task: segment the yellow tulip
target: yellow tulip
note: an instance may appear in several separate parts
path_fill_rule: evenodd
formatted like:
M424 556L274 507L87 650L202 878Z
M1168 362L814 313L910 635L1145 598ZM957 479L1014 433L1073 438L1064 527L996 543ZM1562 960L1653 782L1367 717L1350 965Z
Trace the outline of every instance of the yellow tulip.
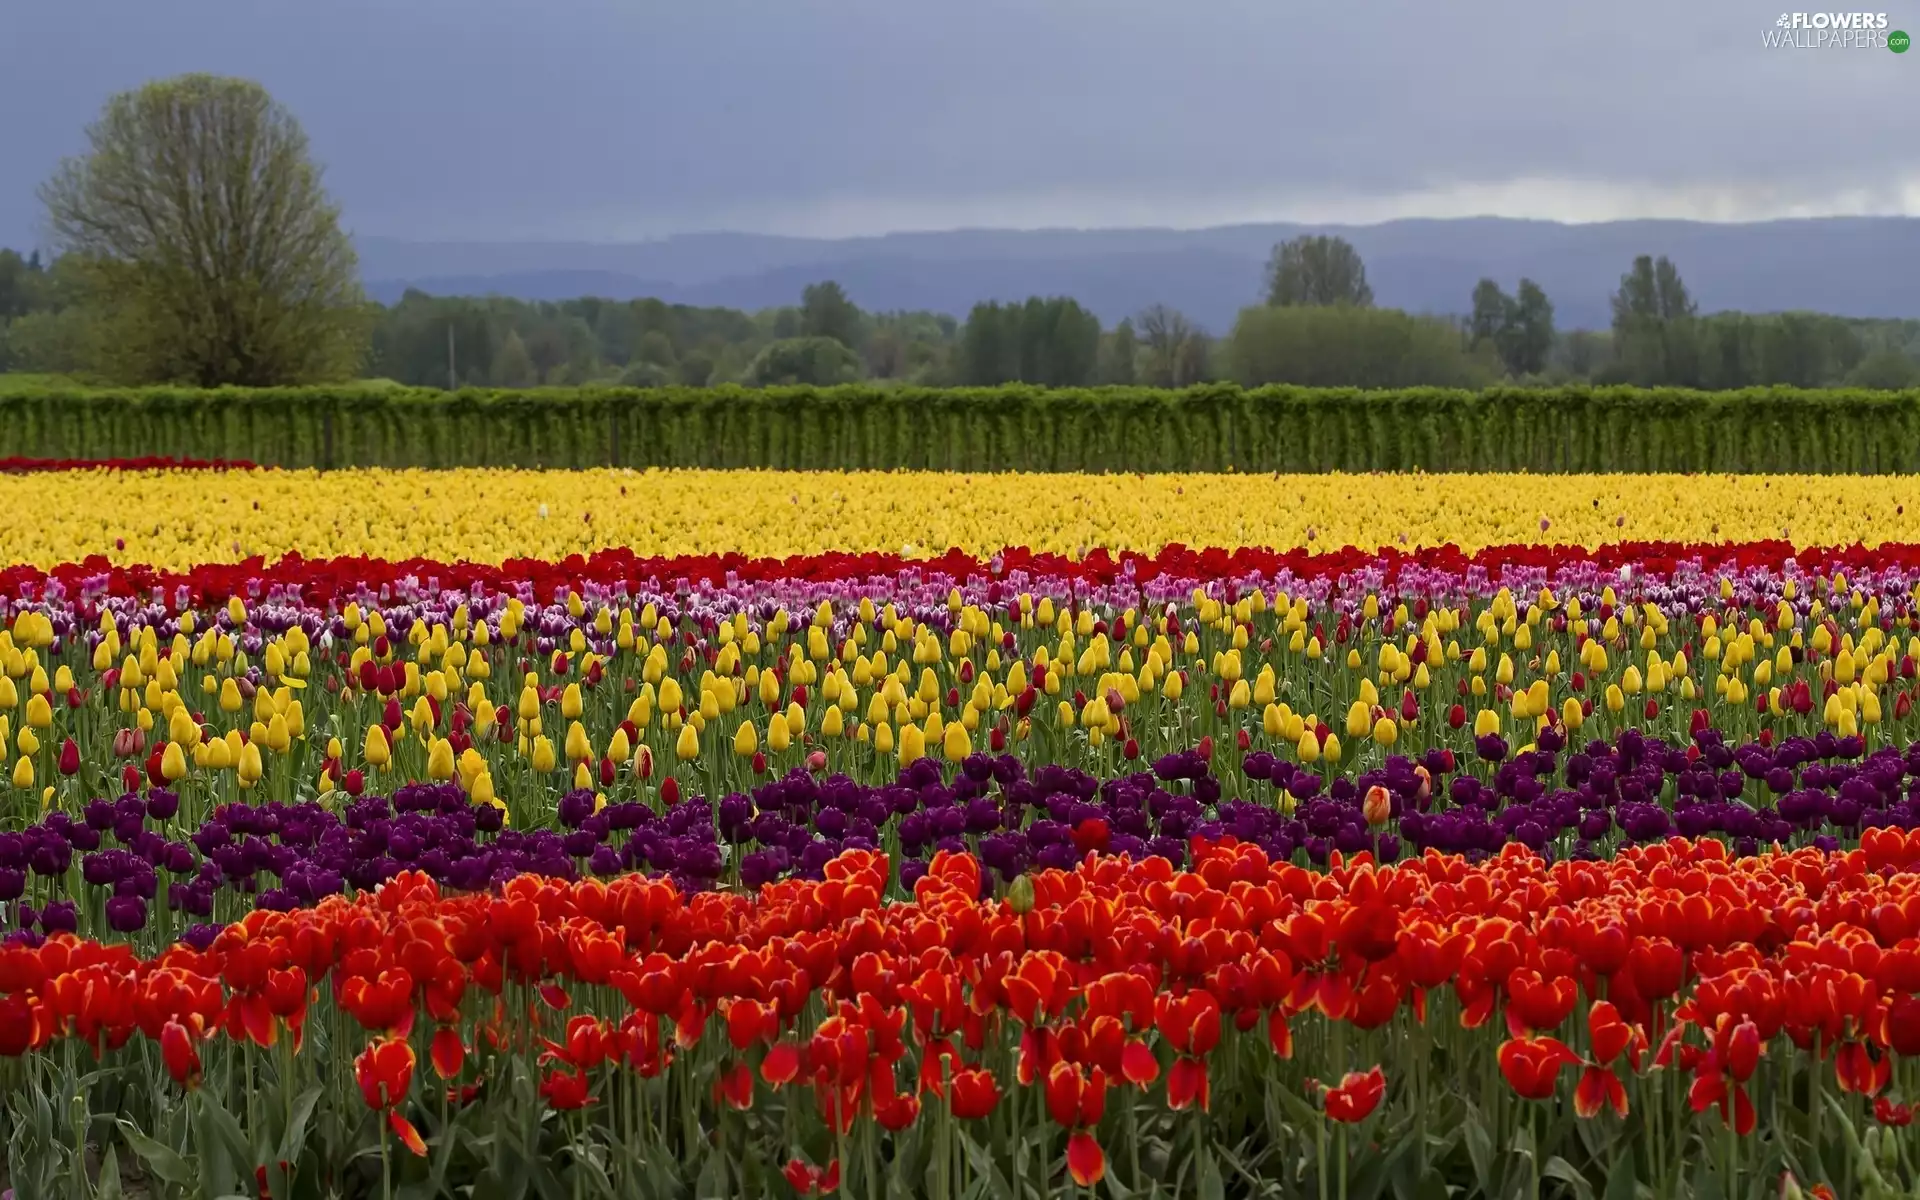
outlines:
M533 736L530 754L530 765L535 772L544 774L553 771L558 764L552 741L543 735Z
M972 753L971 741L963 723L955 722L945 728L943 742L944 754L948 762L960 762Z
M236 767L237 777L243 786L250 786L264 775L264 768L258 743L250 741L243 745Z
M376 768L383 768L391 762L391 748L384 726L376 722L368 727L363 746L363 757L368 764Z
M429 778L436 781L452 780L456 771L455 757L449 740L436 738L430 745L428 757L427 772Z

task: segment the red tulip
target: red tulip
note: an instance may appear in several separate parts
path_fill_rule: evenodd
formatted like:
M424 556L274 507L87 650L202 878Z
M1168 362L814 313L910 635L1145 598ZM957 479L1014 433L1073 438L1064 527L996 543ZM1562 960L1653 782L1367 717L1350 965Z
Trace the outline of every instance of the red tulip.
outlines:
M1528 1100L1546 1100L1554 1094L1559 1073L1567 1065L1579 1062L1578 1058L1563 1042L1551 1037L1509 1039L1498 1049L1498 1065L1504 1077L1518 1095Z
M163 1063L174 1080L189 1090L197 1088L201 1077L201 1062L190 1031L178 1021L169 1020L162 1028L159 1041Z
M1849 1041L1840 1046L1835 1055L1835 1071L1837 1084L1843 1092L1872 1096L1876 1095L1886 1087L1891 1078L1891 1061L1883 1057L1876 1062L1865 1044L1855 1041Z
M436 1073L443 1079L450 1079L460 1073L465 1057L465 1048L458 1031L451 1027L442 1026L435 1034L430 1047L430 1059Z
M792 1043L781 1043L766 1052L766 1058L760 1059L760 1079L764 1079L769 1087L784 1087L795 1080L801 1072L801 1050Z
M1089 1076L1078 1064L1061 1061L1053 1064L1045 1077L1045 1096L1048 1110L1055 1123L1070 1129L1082 1129L1097 1126L1104 1114L1107 1084L1104 1071L1096 1066Z
M1176 1060L1168 1076L1168 1106L1177 1111L1189 1108L1197 1101L1203 1111L1210 1109L1210 1081L1206 1063L1201 1059L1183 1056Z
M1164 1039L1179 1055L1204 1056L1212 1051L1218 1043L1221 1032L1221 1011L1219 1003L1209 992L1197 989L1176 997L1162 994L1156 998L1156 1026Z
M959 1118L969 1120L983 1119L991 1115L998 1105L1001 1094L994 1077L987 1071L976 1067L963 1069L953 1075L951 1081L951 1103L953 1114Z
M1630 1110L1623 1085L1618 1077L1611 1069L1600 1066L1589 1066L1583 1072L1575 1090L1575 1107L1577 1115L1584 1119L1590 1119L1598 1114L1603 1107L1611 1107L1618 1117L1625 1118Z
M404 1101L409 1089L415 1065L415 1056L409 1044L403 1038L390 1038L371 1043L355 1060L355 1076L367 1107L377 1110L391 1109Z
M1534 1031L1556 1030L1571 1012L1577 999L1577 986L1571 978L1561 977L1548 981L1543 979L1538 971L1517 968L1508 976L1509 1014L1522 1028Z
M69 777L77 773L81 763L79 747L73 737L68 737L63 742L59 752L57 766L60 774Z
M1751 1021L1741 1021L1726 1038L1725 1055L1726 1069L1736 1082L1744 1083L1753 1075L1763 1049L1758 1029Z
M1600 1000L1591 1005L1588 1019L1590 1043L1594 1060L1601 1065L1609 1064L1640 1037L1638 1030L1623 1021L1616 1007L1611 1002Z
M840 1165L837 1159L823 1169L815 1167L796 1157L785 1165L782 1172L786 1180L794 1190L804 1196L829 1194L837 1190L840 1182Z
M920 1098L912 1092L899 1092L885 1097L876 1096L874 1103L874 1117L881 1126L891 1132L901 1132L913 1125L920 1113Z
M1386 1083L1383 1070L1377 1066L1365 1073L1349 1072L1338 1086L1326 1090L1324 1100L1326 1114L1333 1120L1345 1123L1358 1123L1371 1114L1384 1096Z
M586 1107L590 1099L590 1084L585 1071L576 1069L572 1071L553 1070L543 1080L538 1091L551 1107L560 1111L572 1111Z
M738 1063L719 1077L715 1084L715 1095L730 1107L740 1111L752 1108L754 1082L752 1069L746 1063Z
M1086 1132L1078 1132L1070 1136L1067 1147L1067 1161L1070 1175L1079 1187L1089 1188L1097 1184L1104 1177L1105 1161L1104 1152L1093 1136Z

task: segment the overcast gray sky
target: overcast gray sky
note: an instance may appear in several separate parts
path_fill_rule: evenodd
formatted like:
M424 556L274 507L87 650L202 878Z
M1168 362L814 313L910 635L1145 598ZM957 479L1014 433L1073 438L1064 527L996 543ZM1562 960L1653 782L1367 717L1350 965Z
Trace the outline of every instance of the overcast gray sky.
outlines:
M962 226L1204 225L1257 220L1354 221L1481 214L1584 220L1644 216L1732 219L1847 213L1920 213L1920 175L1910 135L1920 104L1920 51L1765 49L1761 38L1781 13L1751 0L1325 0L245 0L0 0L0 243L23 244L39 229L35 189L111 93L169 73L202 70L259 78L303 121L354 232L414 238L623 239L707 228L836 236ZM1920 4L1889 22L1920 33Z

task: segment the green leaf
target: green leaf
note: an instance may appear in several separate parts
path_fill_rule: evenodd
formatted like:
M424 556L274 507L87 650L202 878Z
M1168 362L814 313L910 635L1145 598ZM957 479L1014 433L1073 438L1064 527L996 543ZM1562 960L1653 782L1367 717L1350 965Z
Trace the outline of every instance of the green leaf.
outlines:
M968 1161L980 1182L988 1186L986 1194L992 1200L1015 1200L1015 1192L994 1157L974 1140L963 1128L956 1127L956 1134Z
M476 1178L472 1192L472 1200L523 1200L527 1193L527 1184L523 1173L516 1171L510 1176L504 1175L495 1167L489 1166Z
M1358 1200L1373 1200L1384 1193L1399 1166L1409 1157L1417 1142L1410 1131L1401 1131L1397 1134L1386 1134L1384 1139L1390 1147L1382 1154L1368 1154L1361 1157L1357 1171L1353 1171L1349 1185L1350 1195Z
M1609 1170L1604 1200L1637 1200L1639 1188L1632 1158L1630 1154L1621 1156Z
M194 1181L194 1173L186 1160L173 1150L152 1139L124 1118L117 1122L121 1134L128 1146L145 1165L146 1169L166 1182L185 1186Z
M1548 1159L1542 1168L1543 1177L1561 1181L1572 1187L1578 1200L1592 1200L1594 1193L1591 1186L1581 1173L1563 1157L1555 1156Z
M1224 1183L1217 1165L1212 1156L1203 1145L1199 1156L1196 1176L1198 1200L1224 1200Z
M204 1189L223 1192L232 1188L239 1177L246 1158L245 1139L232 1115L201 1091L191 1096L193 1134L199 1150L201 1185Z
M1283 1087L1273 1090L1294 1121L1303 1131L1312 1131L1323 1118L1322 1114L1302 1096L1296 1094L1290 1089Z
M725 1159L718 1153L707 1153L695 1185L693 1200L723 1200L727 1195L727 1176Z
M120 1200L123 1194L120 1179L120 1173L116 1149L109 1143L102 1152L97 1183L93 1193L95 1200Z
M319 1100L325 1092L323 1086L317 1083L305 1089L295 1098L291 1111L291 1118L284 1133L276 1157L279 1161L297 1162L304 1148L309 1122Z
M1463 1122L1463 1137L1481 1194L1487 1196L1498 1194L1493 1171L1491 1141L1476 1111Z

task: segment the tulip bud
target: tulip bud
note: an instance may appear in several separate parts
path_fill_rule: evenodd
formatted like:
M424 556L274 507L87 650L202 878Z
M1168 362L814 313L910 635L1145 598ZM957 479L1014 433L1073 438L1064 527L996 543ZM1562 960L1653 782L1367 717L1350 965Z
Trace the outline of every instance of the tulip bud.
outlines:
M264 774L264 766L262 761L258 743L250 741L244 744L235 764L237 775L243 787L247 787L258 781Z
M971 755L972 749L969 734L963 723L956 721L946 727L943 738L943 750L947 761L958 763Z
M1023 915L1031 911L1035 904L1035 890L1031 878L1024 873L1013 880L1008 889L1007 896L1007 903L1010 910L1017 914Z
M377 723L368 727L363 748L363 757L368 764L376 768L385 767L391 760L391 748L386 735L386 727Z
M70 777L78 772L80 765L80 755L78 746L73 738L69 737L64 740L59 753L58 762L58 769L61 775Z
M670 807L678 804L680 799L680 789L676 778L670 776L663 781L660 787L660 797L663 804Z
M428 757L427 772L430 779L437 781L451 780L455 772L455 759L451 742L436 738L430 745Z
M1368 789L1363 804L1363 814L1369 826L1377 828L1386 824L1391 815L1391 797L1386 787L1375 785Z
M554 770L557 764L557 758L551 741L542 734L532 738L531 757L531 766L534 771L545 774Z

